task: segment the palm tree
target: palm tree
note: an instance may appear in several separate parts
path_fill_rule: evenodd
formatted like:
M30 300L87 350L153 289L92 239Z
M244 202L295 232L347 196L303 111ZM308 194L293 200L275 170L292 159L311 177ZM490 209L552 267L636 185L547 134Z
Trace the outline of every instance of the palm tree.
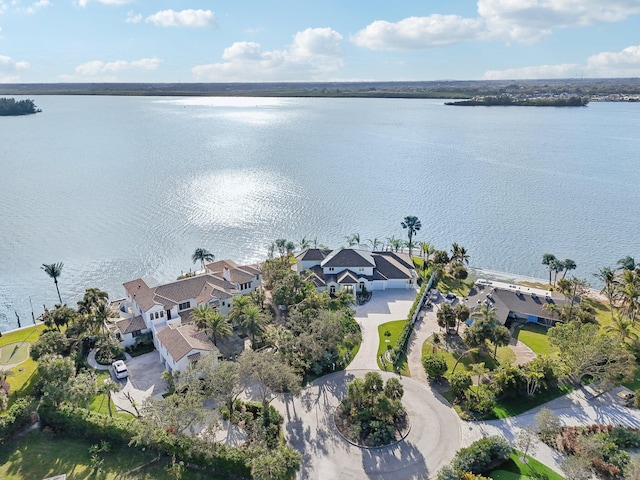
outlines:
M378 247L381 246L382 242L377 238L372 238L374 239L368 239L367 241L371 246L372 251L377 251Z
M620 315L615 315L612 320L612 324L605 327L605 331L618 335L621 343L625 343L626 339L634 340L638 339L638 335L633 329L633 324L631 320Z
M640 274L635 270L625 270L622 271L621 281L619 289L620 296L622 300L622 304L625 308L626 316L634 322L637 311L640 306L638 302L640 298Z
M635 270L636 266L635 260L634 257L628 256L625 257L617 261L617 264L621 266L619 267L624 270Z
M230 322L235 326L241 324L243 317L244 311L251 303L251 298L247 295L241 295L233 298L232 306L228 317Z
M574 270L578 267L577 266L574 260L570 259L565 259L562 263L564 269L562 277L562 279L564 279L568 271Z
M541 308L541 310L545 312L550 314L551 318L552 322L553 321L557 318L556 317L561 311L560 307L555 303L544 303Z
M480 384L483 376L486 375L489 371L490 370L485 367L485 362L480 362L482 363L473 364L472 371L473 374L478 376L478 378L476 390L476 394L478 393Z
M542 258L542 264L548 266L549 272L549 283L551 286L551 275L553 268L553 262L557 260L555 256L555 255L549 253L545 253Z
M93 329L97 329L95 328L98 327L102 329L104 334L106 330L106 325L109 319L117 317L117 315L112 312L106 302L101 302L95 308L93 312L93 318L94 322L93 325Z
M215 260L215 256L207 250L203 248L197 248L192 256L192 260L194 264L200 261L203 270L205 270L205 262L212 262Z
M400 248L401 248L403 243L402 240L398 239L392 237L389 241L389 245L393 252L398 252Z
M360 246L361 240L359 233L354 233L350 235L345 237L350 248L351 247L355 245L356 245Z
M97 288L89 288L85 290L84 298L77 302L78 308L78 313L83 314L88 314L92 313L97 306L108 301L108 293Z
M447 334L449 334L449 329L456 325L456 314L452 306L447 303L443 303L439 309L436 315L437 319L437 324L442 328L446 329Z
M613 304L617 296L618 286L619 283L616 277L615 273L611 268L607 267L602 267L597 274L594 274L596 278L603 282L604 286L600 293L606 296L609 302L612 319L613 321L614 312L614 308Z
M492 341L494 344L494 358L497 358L497 350L499 346L505 346L509 345L511 338L511 332L507 327L503 326L496 326L493 332L493 336Z
M459 332L459 328L461 323L465 323L469 319L470 311L467 305L463 303L458 303L454 308L455 313L457 322L456 327L456 336Z
M59 298L60 304L64 303L62 302L57 279L60 277L64 264L61 262L57 263L49 264L42 264L42 268L48 276L52 278L54 281Z
M240 328L243 332L251 336L252 345L254 345L256 335L261 335L264 331L268 320L267 318L257 305L247 305L243 311Z
M550 262L549 269L554 271L554 279L553 284L555 287L557 279L557 275L559 272L564 270L564 262L556 258Z
M215 312L211 305L207 303L195 307L191 312L191 317L193 320L195 325L198 330L205 330L208 323L208 319L211 313Z
M303 251L309 248L310 248L310 243L306 236L303 236L301 240L299 241L298 246L299 247L301 251Z
M210 315L205 330L216 347L218 341L233 335L233 329L227 318L214 310Z
M409 256L412 257L412 249L413 245L412 240L415 233L421 229L421 223L417 216L406 216L401 223L402 228L407 230L408 239L409 247Z

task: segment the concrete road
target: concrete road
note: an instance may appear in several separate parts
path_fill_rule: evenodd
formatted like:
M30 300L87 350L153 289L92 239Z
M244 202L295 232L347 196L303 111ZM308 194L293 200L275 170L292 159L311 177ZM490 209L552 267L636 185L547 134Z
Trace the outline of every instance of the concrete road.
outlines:
M360 326L362 333L362 343L358 353L346 370L378 369L376 356L379 342L378 329L379 325L390 321L406 319L417 294L417 290L411 289L405 290L395 289L380 291L373 291L371 300L365 304L356 308L355 318Z
M406 377L399 377L405 389L403 402L410 419L411 427L407 437L393 446L370 449L357 447L349 443L337 432L333 419L334 410L346 395L346 384L354 378L365 376L366 370L358 371L338 372L321 378L306 388L300 397L274 401L274 405L285 417L284 431L289 443L303 455L302 468L299 479L422 479L433 478L440 467L449 462L461 444L460 420L446 402L438 397L428 388ZM379 372L385 380L396 375L386 372Z

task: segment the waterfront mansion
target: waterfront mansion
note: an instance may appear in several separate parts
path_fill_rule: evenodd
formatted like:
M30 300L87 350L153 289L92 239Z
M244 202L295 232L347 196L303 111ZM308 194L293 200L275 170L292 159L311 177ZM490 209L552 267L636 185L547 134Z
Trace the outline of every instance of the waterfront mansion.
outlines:
M159 284L153 280L141 278L125 283L126 298L119 304L119 312L121 319L115 322L115 333L125 347L135 344L135 338L142 333L151 332L155 346L158 351L167 370L171 371L182 370L202 354L217 349L204 333L197 330L191 320L191 310L201 305L209 304L222 314L227 316L232 306L234 297L252 292L262 283L258 264L239 266L229 259L206 264L204 272L165 284Z

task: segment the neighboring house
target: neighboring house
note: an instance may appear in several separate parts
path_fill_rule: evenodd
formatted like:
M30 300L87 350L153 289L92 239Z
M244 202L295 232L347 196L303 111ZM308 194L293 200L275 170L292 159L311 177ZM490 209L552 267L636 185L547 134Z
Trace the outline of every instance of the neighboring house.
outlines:
M160 333L168 329L177 330L191 322L190 312L198 306L208 304L217 309L220 314L227 315L231 309L234 297L252 292L261 285L261 274L258 265L239 266L233 261L225 260L207 264L203 274L199 274L165 284L159 285L153 280L141 278L125 283L126 299L118 306L122 319L116 322L117 327L116 336L120 335L121 340L126 347L133 344L137 335L147 331L152 333L155 345L168 368L172 370L184 368L186 364L182 356L174 356L176 352L163 344L162 338L169 342L177 336L166 333L161 338ZM194 354L206 350L194 347ZM184 338L192 338L185 334Z
M546 305L556 305L559 310L567 301L566 297L561 293L497 282L479 280L471 291L470 295L464 301L471 309L484 305L495 309L496 316L502 325L506 324L508 320L512 321L519 320L536 323L546 326L553 326L558 320L557 313L553 313Z
M377 252L348 248L343 248L335 250L308 249L296 256L297 262L295 268L298 273L307 272L311 275L311 279L319 291L327 291L332 294L339 290L346 290L353 294L364 290L409 289L416 288L417 282L417 275L411 259L407 254L394 252Z

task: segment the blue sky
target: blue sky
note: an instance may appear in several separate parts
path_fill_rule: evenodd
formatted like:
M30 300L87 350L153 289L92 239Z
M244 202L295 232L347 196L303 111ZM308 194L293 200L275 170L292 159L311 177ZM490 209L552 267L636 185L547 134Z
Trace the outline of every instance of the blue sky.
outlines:
M640 77L640 0L397 0L249 1L152 0L0 0L0 82L195 82L330 81L374 81L610 77Z

